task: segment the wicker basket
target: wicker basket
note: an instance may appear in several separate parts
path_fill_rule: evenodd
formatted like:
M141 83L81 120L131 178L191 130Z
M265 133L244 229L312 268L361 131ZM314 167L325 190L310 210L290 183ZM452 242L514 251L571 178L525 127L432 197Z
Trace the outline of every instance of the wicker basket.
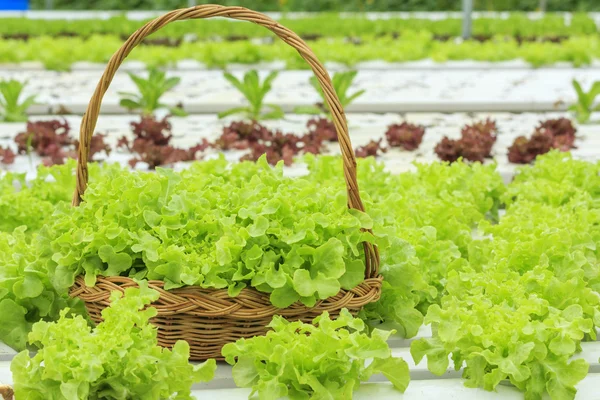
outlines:
M161 281L150 281L148 285L160 292L160 299L152 305L158 310L158 315L152 321L158 328L159 345L171 347L179 340L186 340L191 346L191 359L198 360L221 357L221 346L239 339L265 334L267 325L275 314L294 320L309 321L326 310L335 317L343 307L355 313L368 303L379 300L382 279L378 272L379 266L379 255L376 247L364 243L366 261L365 280L351 291L342 290L336 296L320 301L311 309L299 303L284 309L278 309L269 302L269 295L250 288L245 289L235 298L229 297L226 289L205 289L198 287L187 287L166 291ZM95 90L82 121L80 131L80 146L78 150L77 185L73 200L74 207L79 204L88 182L87 163L91 140L99 114L102 99L119 66L135 46L146 37L173 21L214 17L225 17L252 22L266 27L295 49L311 67L323 90L336 127L343 160L344 176L347 188L349 207L364 211L358 188L356 176L356 162L349 136L344 112L327 73L323 66L299 36L265 15L240 7L228 7L216 5L203 5L172 11L148 23L133 34L111 58ZM101 311L110 304L109 299L111 291L137 286L133 280L127 277L98 277L95 287L87 287L80 275L71 289L70 294L83 300L92 319L97 322L101 320Z
M14 393L12 389L9 385L4 385L0 384L0 397L5 400L13 400Z

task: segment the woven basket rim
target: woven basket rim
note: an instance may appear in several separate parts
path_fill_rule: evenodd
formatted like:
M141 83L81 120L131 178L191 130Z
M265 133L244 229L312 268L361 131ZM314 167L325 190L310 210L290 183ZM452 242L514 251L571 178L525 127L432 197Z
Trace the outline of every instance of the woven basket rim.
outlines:
M314 306L310 307L298 301L285 308L278 308L271 304L269 299L270 293L261 292L252 287L245 287L237 297L230 297L226 288L220 289L208 288L192 285L167 290L163 288L166 282L159 280L146 280L149 288L157 290L160 296L158 300L151 305L157 309L157 316L166 315L189 314L189 308L196 306L200 307L203 301L213 301L214 304L208 304L203 315L216 317L247 318L249 315L244 315L245 305L252 315L283 315L297 315L322 309L332 309L330 304L348 303L353 300L351 308L361 307L378 299L380 294L383 278L379 274L377 277L364 280L357 286L349 290L341 289L337 295L324 299L317 300ZM123 292L128 288L139 287L136 279L123 276L115 276L109 277L97 276L95 286L88 286L83 275L78 275L68 294L72 297L78 297L86 303L94 303L106 306L110 305L110 294L116 290ZM261 300L265 304L254 304L258 307L252 307L253 301L246 301L246 298ZM166 300L167 305L157 306L156 304ZM334 309L343 309L343 305ZM223 304L232 301L234 304Z
M249 288L235 298L229 297L226 289L206 289L195 287L185 287L164 291L164 281L149 281L148 286L160 292L157 300L149 305L157 309L157 314L150 321L157 328L157 341L160 346L171 348L179 340L186 340L190 346L190 360L223 359L221 352L222 346L240 339L263 335L268 331L267 327L276 314L291 321L299 320L310 323L318 316L327 311L334 318L344 308L355 316L366 304L379 300L383 278L379 276L364 281L350 291L341 290L337 295L317 302L312 308L297 302L286 308L277 308L270 303L269 294L259 292L253 288ZM123 292L128 288L139 286L134 279L127 277L99 277L95 286L90 287L85 284L85 279L80 274L71 288L70 295L78 298L84 302L92 320L98 323L102 321L102 311L110 305L110 299L114 289Z

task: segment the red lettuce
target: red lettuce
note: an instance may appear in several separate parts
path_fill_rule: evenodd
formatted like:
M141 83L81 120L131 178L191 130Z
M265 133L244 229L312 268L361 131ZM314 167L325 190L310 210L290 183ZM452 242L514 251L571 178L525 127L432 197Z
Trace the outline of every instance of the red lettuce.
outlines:
M388 127L385 135L387 139L388 143L391 147L400 147L406 150L411 151L415 150L420 146L426 129L420 125L416 125L405 122L399 124L393 124Z

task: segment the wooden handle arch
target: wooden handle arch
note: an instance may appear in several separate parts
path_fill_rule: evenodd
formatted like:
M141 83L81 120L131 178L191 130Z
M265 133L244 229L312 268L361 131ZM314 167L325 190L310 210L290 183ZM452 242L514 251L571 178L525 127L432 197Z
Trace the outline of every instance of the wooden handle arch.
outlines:
M356 161L348 131L344 110L334 89L330 78L324 67L312 51L300 37L292 31L265 15L242 7L233 7L217 5L199 5L199 6L172 11L147 23L130 36L117 52L110 59L88 105L80 126L80 143L78 151L78 158L76 182L76 187L72 203L75 206L79 205L88 183L88 170L87 163L91 140L99 115L102 100L119 67L132 50L146 37L172 22L176 21L194 19L204 19L214 17L224 17L251 22L265 27L273 32L286 43L298 51L301 56L310 66L319 82L330 110L336 129L343 160L343 168L348 197L348 206L364 212L364 208L359 192L356 170ZM366 267L365 276L369 278L378 276L379 262L379 256L376 247L365 244Z

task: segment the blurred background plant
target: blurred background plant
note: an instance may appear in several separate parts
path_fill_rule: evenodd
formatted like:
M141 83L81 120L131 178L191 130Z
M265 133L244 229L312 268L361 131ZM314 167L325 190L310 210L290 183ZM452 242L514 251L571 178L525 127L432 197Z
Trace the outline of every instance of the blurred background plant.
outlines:
M36 96L35 95L31 95L23 99L22 94L27 82L22 82L15 80L2 80L0 83L0 121L7 122L23 122L28 120L27 112L28 108L34 104Z
M217 114L221 118L236 114L241 114L251 121L256 121L274 119L279 119L284 117L284 113L281 107L275 104L265 104L264 101L267 95L272 90L272 83L278 75L278 71L273 71L261 82L259 74L256 70L250 70L244 74L243 79L239 79L230 73L224 73L225 79L233 85L244 97L248 103L246 106L236 107Z
M596 97L600 94L600 81L595 81L587 92L583 89L581 85L577 80L573 80L572 84L577 94L577 102L569 106L569 111L573 112L579 123L583 124L589 122L593 112L600 111L600 104L595 104Z
M244 0L242 4L246 7L263 11L460 11L462 2L455 0ZM600 11L600 1L596 0L474 0L474 10L491 11L536 11L543 7L547 11ZM188 0L52 0L54 9L87 9L123 10L136 9L163 10L189 6ZM46 7L46 0L31 0L31 8L42 9ZM221 0L218 4L229 5L240 5L240 0ZM198 0L197 5L210 2Z
M181 106L171 107L160 102L160 98L167 92L174 88L179 84L181 79L178 77L167 77L165 72L154 68L150 68L147 80L141 76L131 73L127 73L139 92L118 92L122 97L120 101L121 106L131 111L134 110L140 111L142 115L147 116L153 115L155 111L162 108L167 109L172 115L179 116L186 116L187 114Z
M351 86L358 73L355 69L351 71L335 72L331 78L334 90L338 96L341 104L345 111L352 102L365 93L365 90L358 90L351 94L349 92ZM318 93L322 101L313 106L296 107L295 112L301 114L310 114L315 115L324 114L330 120L332 119L330 110L326 103L326 98L316 77L312 75L309 80L311 85Z

